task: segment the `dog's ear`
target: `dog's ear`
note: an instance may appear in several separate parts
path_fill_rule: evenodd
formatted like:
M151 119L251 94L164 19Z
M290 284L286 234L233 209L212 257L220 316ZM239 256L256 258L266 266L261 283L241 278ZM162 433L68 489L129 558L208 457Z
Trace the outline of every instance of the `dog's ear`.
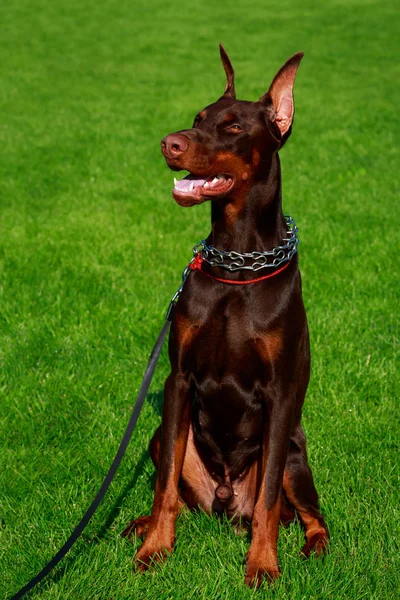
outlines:
M220 98L230 98L235 99L236 97L234 81L234 70L228 55L225 50L222 44L219 45L220 50L220 54L222 62L226 75L227 81L226 79L226 84L223 96Z
M267 93L260 98L260 102L268 108L268 112L269 120L273 122L275 132L280 134L280 148L290 135L294 114L294 109L293 88L297 70L303 56L303 52L298 52L287 61L278 72L273 80Z

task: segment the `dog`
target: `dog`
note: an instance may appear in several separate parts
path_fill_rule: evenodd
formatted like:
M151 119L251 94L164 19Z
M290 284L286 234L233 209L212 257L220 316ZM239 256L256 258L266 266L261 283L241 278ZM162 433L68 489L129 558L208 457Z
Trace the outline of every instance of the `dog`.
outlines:
M256 102L236 100L233 66L224 48L220 45L220 54L226 76L226 86L222 96L197 114L192 127L166 136L161 143L161 149L169 168L175 171L186 170L190 175L174 183L173 198L184 208L211 200L211 232L190 266L191 270L173 313L169 342L171 372L165 383L162 422L150 444L150 453L157 470L157 475L152 514L130 522L123 536L146 536L135 558L138 568L145 571L154 559L163 561L173 548L176 516L183 505L210 513L227 514L232 521L251 524L251 541L246 560L245 583L258 587L264 579L275 580L280 574L277 552L279 521L287 523L297 514L305 529L304 555L322 554L328 546L328 531L321 512L306 452L306 440L301 424L301 415L310 373L309 335L298 265L296 229L282 213L280 160L278 154L291 133L294 113L293 85L303 53L294 54L279 70L267 92Z

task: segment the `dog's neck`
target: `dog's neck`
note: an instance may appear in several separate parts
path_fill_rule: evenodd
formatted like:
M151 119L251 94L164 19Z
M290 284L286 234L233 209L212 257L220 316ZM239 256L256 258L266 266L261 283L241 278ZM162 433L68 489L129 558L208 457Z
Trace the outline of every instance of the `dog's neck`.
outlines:
M287 228L282 212L281 183L281 173L278 153L273 153L270 163L264 163L256 178L241 197L229 198L222 201L213 201L211 210L212 230L207 242L217 248L223 250L231 250L242 253L246 252L270 250L281 243L286 234Z

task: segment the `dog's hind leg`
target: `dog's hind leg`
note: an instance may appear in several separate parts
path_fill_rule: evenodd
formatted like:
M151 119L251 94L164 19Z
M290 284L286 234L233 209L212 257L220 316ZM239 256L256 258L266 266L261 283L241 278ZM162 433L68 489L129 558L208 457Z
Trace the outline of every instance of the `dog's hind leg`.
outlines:
M308 464L306 450L306 441L304 433L300 425L298 425L291 437L288 455L285 467L283 482L283 487L285 495L289 502L297 511L305 529L306 543L302 550L302 554L308 557L313 551L321 555L325 550L329 539L328 531L323 517L319 508L318 495L313 480L311 470Z

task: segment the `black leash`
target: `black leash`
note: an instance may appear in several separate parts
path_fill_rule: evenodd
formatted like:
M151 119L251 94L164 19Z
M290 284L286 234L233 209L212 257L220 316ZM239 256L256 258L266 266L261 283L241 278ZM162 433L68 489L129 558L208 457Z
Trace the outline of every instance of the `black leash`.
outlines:
M168 310L167 317L155 344L150 356L136 402L134 406L122 440L111 466L96 496L78 524L68 539L57 553L39 573L34 577L9 600L18 600L35 587L58 564L67 553L79 537L95 512L100 504L110 485L114 477L130 441L151 382L171 321L171 312L177 300L176 294Z

